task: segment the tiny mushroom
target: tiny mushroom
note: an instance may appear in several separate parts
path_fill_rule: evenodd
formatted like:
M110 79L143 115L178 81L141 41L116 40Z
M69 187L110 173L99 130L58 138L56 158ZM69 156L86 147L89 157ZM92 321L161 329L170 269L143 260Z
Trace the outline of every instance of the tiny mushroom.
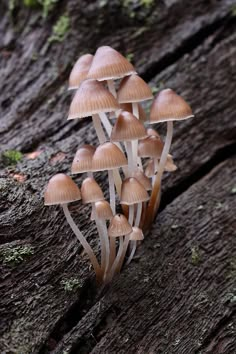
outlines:
M83 80L84 81L87 77L87 75L93 59L93 55L89 54L84 54L77 60L71 72L69 79L69 90L79 89L78 88Z

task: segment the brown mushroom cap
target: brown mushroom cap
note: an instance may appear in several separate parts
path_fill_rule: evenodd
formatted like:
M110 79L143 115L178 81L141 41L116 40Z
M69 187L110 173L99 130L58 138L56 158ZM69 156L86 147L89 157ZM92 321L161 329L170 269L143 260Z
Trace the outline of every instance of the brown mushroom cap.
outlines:
M141 105L141 104L138 103L139 120L143 122L146 122L147 120L146 114L144 110ZM127 111L131 113L133 112L132 103L122 103L121 105L120 103L120 108L125 111Z
M119 103L139 102L151 99L153 98L153 95L151 89L148 85L142 78L135 74L124 78L121 82L119 89L117 93L117 98Z
M87 80L83 81L75 95L70 106L69 114L68 119L84 118L85 117L102 112L112 112L120 108L116 100L110 92L104 88L102 84L95 80Z
M160 91L154 100L151 107L150 116L150 123L162 122L170 120L172 121L177 120L184 120L193 117L192 109L190 107L182 97L178 95L171 89L166 89L161 91Z
M75 155L72 165L71 170L72 174L79 173L87 172L92 170L92 160L95 150L96 150L94 146L90 145L84 145L78 149Z
M141 183L143 186L147 191L151 191L152 190L152 186L151 182L147 176L139 169L135 170L135 171L131 173L131 177L133 177L137 179L139 183Z
M123 204L127 205L131 205L146 201L149 199L149 195L144 187L137 179L133 177L129 177L122 182L121 193L120 203Z
M93 171L97 171L110 170L124 166L128 164L125 156L121 150L114 144L110 142L107 142L103 144L99 146L98 146L94 154L92 164Z
M85 80L93 59L93 55L89 54L84 54L77 60L71 72L69 79L69 90L76 89L80 86L81 82Z
M108 233L109 237L117 237L127 235L131 232L132 232L132 228L125 216L121 214L116 214L111 220L108 230Z
M131 113L126 111L122 111L119 115L112 130L111 135L111 141L128 141L142 139L146 137L146 130L142 123Z
M80 191L78 187L69 176L65 175L66 174L59 173L52 177L49 181L44 194L44 203L45 205L49 205L66 204L81 199L81 196Z
M132 231L129 236L130 241L141 241L145 238L144 237L143 233L141 229L135 226L132 229Z
M100 187L94 178L88 177L82 182L81 189L81 194L83 203L87 204L88 203L94 203L101 200L104 200L104 196L102 191Z
M174 163L172 156L173 155L168 154L167 157L167 159L164 170L168 172L174 172L177 168L177 167ZM150 177L154 176L157 171L154 170L154 162L153 160L149 160L146 167L145 171L145 175L148 177ZM157 169L158 171L158 168Z
M128 75L135 73L135 70L132 64L123 56L119 52L112 48L108 46L102 46L97 49L91 67L88 73L88 78L97 79L95 80L101 81L105 80L121 78Z
M97 201L95 204L95 212L98 219L106 220L110 220L113 216L113 215L110 204L105 200L101 200L103 201Z
M138 156L141 157L147 157L160 158L162 153L163 148L163 144L161 140L158 137L154 136L148 136L148 137L139 141L138 148Z

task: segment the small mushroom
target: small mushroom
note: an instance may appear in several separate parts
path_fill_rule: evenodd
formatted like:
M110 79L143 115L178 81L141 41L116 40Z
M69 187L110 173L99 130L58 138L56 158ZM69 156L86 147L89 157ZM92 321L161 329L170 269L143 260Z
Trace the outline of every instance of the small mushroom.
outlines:
M73 90L78 89L80 85L87 77L88 72L93 60L93 55L89 54L84 54L77 60L71 72L69 79L69 90Z

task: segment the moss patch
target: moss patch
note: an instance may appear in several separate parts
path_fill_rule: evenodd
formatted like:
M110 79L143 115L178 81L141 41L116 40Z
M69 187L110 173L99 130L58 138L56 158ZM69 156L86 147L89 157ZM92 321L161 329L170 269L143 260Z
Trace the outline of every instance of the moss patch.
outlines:
M64 40L65 36L69 29L70 22L69 17L68 15L62 15L53 27L52 35L49 37L48 42L55 42L53 41L61 42Z
M8 150L4 152L3 151L2 156L3 164L7 166L11 165L15 165L18 162L22 160L23 156L21 152L16 150Z
M15 265L19 264L22 262L31 255L34 254L34 251L32 247L30 246L18 246L14 247L9 247L5 249L1 250L0 257L4 264Z
M199 247L197 246L195 246L191 248L191 263L196 266L199 265L200 261L201 263L201 258L199 250Z
M71 292L76 290L81 287L81 283L79 279L75 278L69 278L71 279L66 279L61 281L61 284L66 292Z

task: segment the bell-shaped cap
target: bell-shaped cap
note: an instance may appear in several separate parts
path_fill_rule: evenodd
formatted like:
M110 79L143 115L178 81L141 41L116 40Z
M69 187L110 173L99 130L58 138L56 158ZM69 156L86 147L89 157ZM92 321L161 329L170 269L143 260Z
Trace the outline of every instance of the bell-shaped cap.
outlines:
M83 80L84 81L87 77L87 75L93 59L93 55L89 54L84 54L77 60L71 72L69 79L69 90L76 89L79 87Z
M107 142L103 144L99 146L98 146L94 154L92 164L93 171L99 171L110 170L124 166L128 164L127 160L123 152L114 144L110 142Z
M144 237L143 233L141 229L135 226L132 229L132 231L129 236L129 240L132 241L141 241L145 238Z
M143 186L147 191L151 191L152 190L152 186L151 182L147 176L139 169L136 169L135 171L131 173L131 177L133 177L137 179L139 183L141 183Z
M159 138L160 140L161 138L159 134L155 129L151 128L147 128L147 130L146 131L148 136L155 136Z
M139 141L138 148L138 156L141 157L147 157L160 158L163 148L163 144L161 140L158 137L154 136L148 136L148 137Z
M118 237L130 234L131 231L132 233L132 228L125 216L121 214L117 214L111 219L110 224L108 229L108 233L109 237Z
M141 104L138 103L138 107L139 119L140 121L145 122L147 121L146 113L145 112L141 105ZM132 103L122 103L121 105L120 103L120 108L125 111L127 111L131 113L133 112Z
M113 216L112 210L110 204L105 200L101 200L103 201L97 201L94 206L94 208L91 214L91 220L95 220L95 216L94 213L96 214L96 218L103 220L110 220Z
M132 113L126 111L122 111L119 115L112 130L111 135L111 141L130 141L135 140L142 139L146 137L146 130L142 122L137 119Z
M127 205L131 205L146 201L149 199L149 195L144 187L137 179L133 177L129 177L122 182L121 191L120 203L123 204Z
M81 198L81 196L80 191L78 187L70 177L64 174L60 173L52 177L49 181L44 194L44 205L48 205L67 204L68 203L82 199Z
M90 145L84 145L78 149L75 155L72 165L71 170L72 174L79 173L87 172L92 170L92 160L95 150L96 150L94 146Z
M151 99L153 98L153 95L151 89L148 85L142 78L135 74L124 78L121 82L119 89L117 93L117 98L119 103L135 102L139 102Z
M82 183L81 188L81 192L82 200L84 204L90 203L94 203L101 200L104 200L104 196L102 191L100 187L93 177L87 177Z
M102 84L95 80L87 80L82 82L73 99L70 106L68 119L84 118L85 117L102 112L112 112L120 108L116 100L113 96Z
M100 81L112 79L117 79L135 73L135 70L133 66L127 59L114 49L108 46L103 46L98 48L96 52L90 69L88 73L88 78L96 79L96 80Z
M163 122L170 120L170 121L179 120L184 120L193 117L192 110L185 100L180 96L175 93L172 89L166 89L159 92L159 93L154 100L151 107L150 114L150 123Z
M165 171L172 172L176 171L177 169L177 167L174 162L173 159L172 155L168 154L167 156L167 160L165 166Z

